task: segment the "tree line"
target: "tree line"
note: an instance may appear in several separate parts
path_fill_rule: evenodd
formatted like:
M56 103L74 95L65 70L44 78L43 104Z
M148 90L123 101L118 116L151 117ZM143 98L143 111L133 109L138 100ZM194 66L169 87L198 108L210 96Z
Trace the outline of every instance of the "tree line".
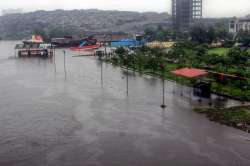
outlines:
M184 67L189 67L200 68L205 69L212 72L228 74L247 78L243 82L238 79L231 80L226 82L220 82L219 77L215 78L210 78L213 83L212 87L214 91L222 92L223 91L228 94L250 100L250 88L249 84L250 72L250 55L249 50L245 48L235 47L230 48L224 55L221 55L209 52L209 49L206 44L201 45L196 43L190 42L179 42L174 45L174 47L168 50L160 49L155 48L155 49L144 47L138 49L134 51L131 51L122 47L116 49L116 55L110 60L112 64L122 66L126 66L134 70L144 73L148 73L163 76L169 79L176 79L171 73L173 70ZM191 83L187 80L182 78L177 78L180 80L188 84ZM241 88L245 88L244 92Z
M226 47L231 47L235 45L236 43L240 43L245 47L249 47L250 45L250 31L246 31L240 30L236 35L229 33L227 28L223 26L207 26L201 23L197 24L195 24L191 27L189 31L175 31L171 29L162 27L163 26L158 26L158 28L146 28L144 33L147 40L148 41L166 41L170 40L181 41L186 40L194 42L198 44L210 44L214 42L222 42L223 46Z

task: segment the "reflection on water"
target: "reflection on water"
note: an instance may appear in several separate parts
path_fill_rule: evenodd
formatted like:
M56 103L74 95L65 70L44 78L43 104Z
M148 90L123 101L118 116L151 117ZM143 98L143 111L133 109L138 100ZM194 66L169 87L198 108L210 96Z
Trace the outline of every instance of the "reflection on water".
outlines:
M15 42L0 42L0 48L3 50L0 55L0 166L28 166L32 165L39 166L83 166L101 165L105 166L116 165L123 166L134 165L153 166L178 165L227 166L237 162L240 166L248 166L250 162L249 150L250 146L245 140L250 139L248 134L238 130L211 122L204 117L191 111L193 107L204 105L208 106L209 99L203 99L201 104L198 97L193 96L190 88L178 85L169 81L165 81L165 98L167 107L164 111L160 106L162 102L162 84L161 80L129 71L128 75L129 95L126 95L127 77L126 69L122 69L99 61L94 57L74 57L70 51L66 52L65 58L67 73L67 77L65 81L63 50L56 50L55 64L52 59L28 58L8 58L14 55L14 49ZM219 103L227 105L236 105L241 103L233 100L227 100ZM213 96L213 103L216 104L216 96Z

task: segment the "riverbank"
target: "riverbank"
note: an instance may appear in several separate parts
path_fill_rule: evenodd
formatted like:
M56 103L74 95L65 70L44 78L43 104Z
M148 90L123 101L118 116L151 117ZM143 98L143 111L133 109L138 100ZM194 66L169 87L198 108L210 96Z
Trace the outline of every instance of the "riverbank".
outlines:
M115 66L118 66L125 69L128 68L128 69L142 74L163 78L166 80L173 81L181 85L189 86L190 87L194 86L195 80L189 79L183 77L179 77L172 74L171 71L178 69L180 67L176 64L171 64L169 63L164 65L165 67L165 71L163 72L158 71L151 69L147 69L141 68L137 65L131 65L125 66L121 63L118 63L111 59L105 60L105 61ZM214 94L225 97L233 99L243 101L241 102L247 101L245 102L250 101L250 94L247 92L245 92L238 88L227 86L223 86L215 82L213 82L211 86L211 90Z
M209 120L217 122L228 126L232 126L233 127L247 132L250 133L250 106L238 106L240 107L222 108L195 108L194 111L198 113L205 114L206 114L209 119Z
M188 43L179 43L179 44L168 50L144 48L144 47L135 51L130 52L123 48L119 48L115 51L116 55L112 57L108 61L115 65L123 67L124 66L137 71L144 74L148 74L161 77L167 79L175 81L179 84L187 85L192 87L197 81L194 79L185 78L173 75L172 72L177 69L185 67L190 67L208 70L210 74L204 79L211 83L211 89L214 93L234 99L245 101L250 101L250 85L249 87L250 79L250 75L245 71L248 71L250 67L246 62L250 56L248 52L239 48L230 48L225 56L221 56L216 54L211 55L211 54L207 48L199 45L185 45ZM233 55L238 55L242 61L240 60L236 61L237 58Z

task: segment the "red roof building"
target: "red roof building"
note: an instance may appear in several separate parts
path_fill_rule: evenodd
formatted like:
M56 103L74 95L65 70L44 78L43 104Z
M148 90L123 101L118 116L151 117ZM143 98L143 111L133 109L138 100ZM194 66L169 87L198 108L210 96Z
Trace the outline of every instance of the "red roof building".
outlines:
M180 76L188 78L195 78L207 75L209 73L206 70L194 68L184 68L180 69L170 72L178 76Z

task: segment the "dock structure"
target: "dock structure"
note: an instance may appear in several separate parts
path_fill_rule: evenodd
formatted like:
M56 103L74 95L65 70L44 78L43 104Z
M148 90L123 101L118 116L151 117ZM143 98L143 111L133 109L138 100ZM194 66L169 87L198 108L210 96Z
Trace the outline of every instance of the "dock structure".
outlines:
M202 18L202 0L172 0L172 12L173 28L178 31L181 30L188 30L193 23L198 20Z
M52 44L44 43L44 42L41 36L37 35L33 35L31 40L25 40L24 39L23 44L17 44L15 47L18 53L18 57L52 57L53 55L53 48Z

